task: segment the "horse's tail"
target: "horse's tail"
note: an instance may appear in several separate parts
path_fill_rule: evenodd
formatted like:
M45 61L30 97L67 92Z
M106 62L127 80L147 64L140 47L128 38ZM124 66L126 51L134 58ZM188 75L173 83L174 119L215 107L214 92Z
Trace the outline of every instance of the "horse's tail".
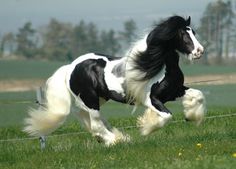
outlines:
M29 117L25 119L25 123L26 125L24 129L23 130L33 136L44 136L49 134L59 127L65 121L66 117L70 112L71 100L71 96L67 86L66 77L68 70L69 66L63 66L56 71L47 81L45 91L45 106L41 106L37 109L31 109L29 112Z

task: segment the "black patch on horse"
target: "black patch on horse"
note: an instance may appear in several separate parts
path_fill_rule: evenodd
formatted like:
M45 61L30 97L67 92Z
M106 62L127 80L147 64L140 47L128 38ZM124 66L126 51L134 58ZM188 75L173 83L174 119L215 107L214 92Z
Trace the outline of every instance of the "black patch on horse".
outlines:
M104 79L104 67L106 66L106 62L102 59L88 59L76 65L71 75L70 80L70 87L72 91L76 96L80 96L80 97L86 105L87 106L94 109L99 110L99 97L102 97L107 100L110 99L106 96L108 96L108 89Z
M92 108L92 109L99 110L99 98L101 97L107 100L111 99L122 103L127 103L126 97L123 96L115 91L111 90L109 90L106 84L104 76L104 69L107 63L102 59L88 59L76 65L72 73L71 72L70 83L70 88L73 93L81 98L87 107Z

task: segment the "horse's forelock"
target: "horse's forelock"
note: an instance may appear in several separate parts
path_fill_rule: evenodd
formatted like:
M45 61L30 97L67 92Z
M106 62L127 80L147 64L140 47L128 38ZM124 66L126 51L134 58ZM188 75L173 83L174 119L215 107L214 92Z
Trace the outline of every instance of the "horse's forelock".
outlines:
M179 16L172 16L165 20L160 22L159 24L155 26L155 27L150 33L148 36L147 40L147 44L156 43L159 41L167 41L173 39L177 34L179 29L183 28L190 25L191 20L190 16L186 21L183 17Z

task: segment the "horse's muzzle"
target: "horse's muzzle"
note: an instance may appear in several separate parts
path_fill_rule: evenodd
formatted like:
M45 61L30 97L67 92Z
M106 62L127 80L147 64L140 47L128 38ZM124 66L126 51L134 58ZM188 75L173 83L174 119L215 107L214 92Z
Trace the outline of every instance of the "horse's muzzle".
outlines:
M192 51L193 52L189 54L188 58L191 60L193 60L200 59L204 52L204 48L201 46L198 47L198 48Z

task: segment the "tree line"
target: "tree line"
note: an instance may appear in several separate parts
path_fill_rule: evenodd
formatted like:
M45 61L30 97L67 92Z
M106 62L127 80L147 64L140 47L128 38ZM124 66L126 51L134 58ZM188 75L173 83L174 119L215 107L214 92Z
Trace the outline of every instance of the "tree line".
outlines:
M67 60L72 60L81 55L89 52L93 52L102 53L110 55L115 55L119 54L126 45L133 41L136 35L137 28L136 24L132 19L124 22L122 31L114 31L113 29L107 30L99 30L95 24L91 22L87 23L83 20L78 23L80 24L74 25L67 23L61 22L55 19L51 19L49 23L45 26L38 29L34 29L31 22L25 23L22 27L18 29L17 33L15 34L11 32L4 35L1 40L0 47L0 52L1 56L9 54L14 55L18 57L23 57L29 59L35 59L58 60L64 61Z
M236 8L236 1L225 1L219 0L209 3L207 6L200 21L200 25L198 28L198 32L202 43L205 48L205 52L204 62L208 64L211 63L220 64L225 62L229 62L236 61L236 16L235 12Z
M31 22L25 23L22 27L18 29L17 33L12 33L12 32L4 34L0 40L0 56L14 55L18 57L23 57L29 59L63 60L72 60L77 57L88 52L96 52L111 55L119 55L126 50L125 48L129 47L131 42L133 42L137 36L137 26L134 20L128 20L123 23L123 30L119 31L116 31L112 29L108 30L100 30L93 22L87 23L82 20L77 25L73 25L70 23L61 22L55 19L51 19L49 23L46 26L34 29ZM236 5L229 1L217 0L219 1L210 2L207 6L200 20L199 26L196 28L199 38L205 49L205 55L202 60L205 64L212 64L210 63L220 64L224 62L231 62L236 60L236 16L235 12Z

